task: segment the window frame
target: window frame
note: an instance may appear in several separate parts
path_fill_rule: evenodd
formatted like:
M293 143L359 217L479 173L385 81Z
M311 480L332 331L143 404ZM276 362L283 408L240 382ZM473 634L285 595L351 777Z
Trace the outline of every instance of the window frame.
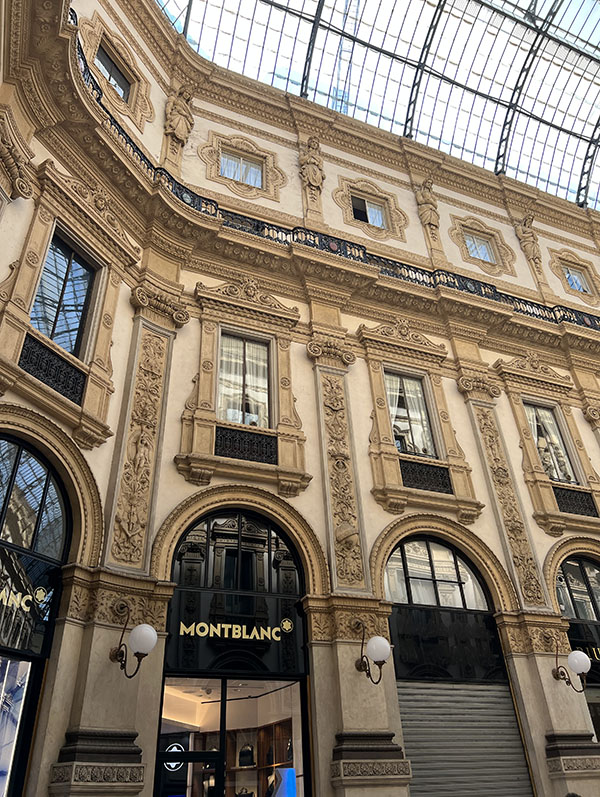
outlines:
M117 95L122 102L129 105L132 98L135 85L135 78L133 78L130 71L118 56L106 37L102 36L95 51L93 62L96 68L100 72L107 83ZM123 95L117 90L116 86L122 88L119 83L112 78L112 67L118 72L127 85L127 91ZM106 70L106 65L98 56L101 49L111 63L111 69ZM102 70L108 71L108 77Z
M265 176L265 162L264 158L256 157L249 157L244 153L234 151L230 150L225 147L220 150L219 155L219 176L226 180L230 180L260 191L264 190ZM240 163L240 174L242 174L244 160L248 163L259 167L261 176L260 185L254 185L241 179L232 178L222 173L223 161L223 155L238 159Z
M586 487L586 479L581 469L578 455L571 439L570 431L563 417L562 408L559 404L526 394L522 394L522 400L523 408L527 422L527 429L530 433L539 463L550 480L552 484L563 485L571 485L575 487ZM569 463L574 474L575 480L570 482L566 480L552 478L543 467L535 439L530 426L526 406L543 408L552 411Z
M458 611L479 612L488 614L493 611L493 603L487 586L475 567L459 549L444 539L424 534L413 535L399 541L390 554L386 563L384 578L387 578L387 569L392 556L399 550L401 551L403 573L407 598L406 603L391 601L395 606L426 607ZM422 577L433 584L437 604L415 603L412 598L411 579L416 577L410 577L404 545L414 542L420 542L425 543L428 555L431 577ZM460 578L458 559L466 566L476 580L487 603L487 607L483 609L472 609L467 607L463 586L464 582ZM435 566L430 546L431 542L437 543L452 553L457 580L453 581L438 578L435 574ZM438 583L458 584L463 606L446 606L440 603ZM386 594L386 600L390 600Z
M588 278L583 270L565 262L562 267L565 278L571 290L575 291L586 296L593 296L593 292L589 285ZM577 280L585 288L582 290L573 285L570 279L573 275L574 272Z
M399 456L414 456L428 460L439 461L443 461L445 454L441 446L442 440L441 430L434 427L433 416L430 407L435 405L435 399L428 383L428 374L395 367L390 367L384 363L383 367L384 383L387 374L395 375L401 379L405 377L420 381L422 388L429 430L432 440L434 451L432 455L409 451L401 451L396 444L395 435L393 441L397 448ZM392 429L392 435L394 435L393 423L389 404L387 386L386 384L386 401Z
M490 265L498 265L497 254L494 247L492 238L480 233L477 233L466 228L463 232L465 240L465 244L469 253L472 258L482 261ZM481 243L483 243L492 259L482 258L478 255L481 249ZM472 241L472 243L478 254L474 254L469 243L469 237Z
M92 338L92 333L96 326L96 312L98 308L98 299L104 286L104 282L107 269L96 256L92 254L88 248L81 246L57 220L49 237L42 260L42 265L38 275L29 310L29 324L34 331L43 337L44 341L49 341L63 353L71 356L84 363L89 359L89 345ZM31 315L37 298L50 249L55 238L72 250L72 255L76 254L84 261L85 265L92 275L91 283L86 295L75 345L74 351L70 352L32 324ZM66 281L65 277L61 293L61 299L64 293ZM56 323L55 317L53 328Z
M215 393L214 400L215 412L218 413L218 406L222 341L223 336L235 337L244 341L244 355L246 342L252 342L266 344L267 348L267 354L268 426L254 426L241 422L232 421L216 416L217 425L233 425L239 428L261 431L274 431L278 425L275 415L274 387L276 383L275 378L275 367L273 351L274 340L272 336L259 334L253 331L249 334L234 327L226 325L219 325L219 331L217 343L217 370L215 382ZM242 404L245 394L245 384L246 364L244 356L244 366ZM246 414L242 408L242 415Z
M600 603L596 598L593 591L590 586L589 577L583 564L588 563L593 565L600 570L600 563L596 562L588 557L577 555L571 555L565 557L560 563L557 570L555 589L557 602L560 610L560 602L558 594L558 579L561 574L563 578L575 613L575 617L565 614L561 610L561 615L567 619L582 623L600 623ZM586 618L579 617L577 613L577 604L573 597L573 595L569 581L563 570L563 566L570 561L574 561L580 568L588 597L596 616L594 620Z

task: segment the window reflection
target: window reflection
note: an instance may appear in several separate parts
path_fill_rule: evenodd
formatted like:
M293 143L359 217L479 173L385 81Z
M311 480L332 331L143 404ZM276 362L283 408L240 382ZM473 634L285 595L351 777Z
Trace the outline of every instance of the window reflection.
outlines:
M12 772L15 744L22 718L22 709L27 687L31 665L29 662L17 661L1 656L0 661L0 797L4 797Z
M564 616L582 620L595 621L600 621L600 569L597 564L589 560L574 558L570 558L562 563L557 574L557 596L561 612Z
M400 544L392 554L386 567L385 578L386 598L395 603L427 605L487 611L489 607L482 587L474 572L462 557L452 548L437 541L425 539L412 539Z

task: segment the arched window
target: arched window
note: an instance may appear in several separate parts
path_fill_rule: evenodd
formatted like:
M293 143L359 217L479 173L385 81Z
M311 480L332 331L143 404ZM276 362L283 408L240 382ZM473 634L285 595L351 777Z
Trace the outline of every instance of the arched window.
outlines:
M600 622L600 566L591 560L578 557L569 557L559 567L556 586L560 611L563 616L584 621Z
M13 795L21 794L44 667L44 659L49 655L54 617L60 585L60 567L65 559L70 528L70 517L63 487L43 456L21 441L7 435L0 435L0 742L2 749L0 780L0 794Z
M395 603L424 605L487 611L489 607L485 594L477 576L468 564L453 548L434 540L412 538L396 547L387 564L385 576L386 598Z

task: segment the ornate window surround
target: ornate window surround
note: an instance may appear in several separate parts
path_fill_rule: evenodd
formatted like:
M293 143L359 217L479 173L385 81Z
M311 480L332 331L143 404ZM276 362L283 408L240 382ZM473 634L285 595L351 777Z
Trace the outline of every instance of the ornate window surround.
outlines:
M516 254L506 243L501 232L490 227L476 217L458 217L453 214L449 214L453 225L449 231L450 237L459 249L463 261L473 264L488 274L496 276L504 274L516 276L514 265L516 261ZM493 263L474 257L470 253L465 240L465 232L487 239L495 258L495 262Z
M551 256L550 265L550 269L560 280L563 288L566 293L576 297L591 306L597 306L600 302L600 279L592 262L582 259L574 252L568 249L556 250L548 249ZM564 270L565 267L573 267L583 273L590 289L590 293L581 292L571 287L568 282Z
M290 351L292 330L301 318L297 308L287 308L276 298L262 291L253 279L247 278L241 282L224 283L210 289L201 283L196 284L195 297L201 309L201 339L199 369L194 379L194 386L183 410L180 452L175 458L177 469L189 481L197 485L208 485L214 475L233 477L276 484L279 494L292 497L305 489L312 477L306 472L304 450L305 436L301 430L301 421L295 409L295 399L292 392ZM252 433L263 434L271 430L217 420L216 410L220 330L250 334L258 339L269 340L271 345L271 406L273 430L277 438L278 464L274 465L214 455L217 425Z
M383 190L373 182L363 179L354 179L338 176L339 187L333 191L332 196L335 202L342 210L344 223L358 228L369 237L379 240L385 240L393 237L405 243L406 239L404 231L408 224L408 217L399 207L396 195ZM354 218L351 195L359 196L363 199L379 204L383 207L385 222L385 227L379 227Z
M370 330L363 324L357 329L357 336L365 349L373 398L372 427L369 450L373 479L372 493L377 501L389 512L400 514L407 506L455 512L461 523L473 523L484 507L476 498L470 475L471 470L457 441L448 411L442 384L442 364L447 356L447 349L441 344L436 344L412 329L410 323L404 319L398 319L393 323L380 325ZM438 459L399 454L394 443L385 385L384 370L422 377L433 433L440 455L446 454ZM450 495L405 487L402 481L400 459L448 467L454 493Z
M129 46L108 27L95 10L91 19L80 18L79 27L84 51L88 65L104 91L103 98L109 107L131 120L142 133L146 122L154 121L155 113L150 98L150 83L136 65L136 59ZM129 99L125 102L113 88L95 64L95 57L100 44L124 75L130 84Z
M131 267L137 262L138 250L128 240L107 196L98 189L91 189L80 180L60 175L48 161L40 169L41 192L20 258L10 265L10 274L0 285L0 394L10 389L27 399L72 430L72 436L82 448L91 448L101 444L114 433L106 424L110 396L113 391L110 346L123 265ZM48 248L56 227L72 240L92 264L96 264L100 270L96 277L80 359L74 357L33 328L30 322L30 313ZM77 405L23 370L18 364L26 335L36 339L47 349L85 374L86 384L81 406Z
M563 376L541 361L535 353L529 352L526 356L513 358L509 361L497 360L492 367L504 384L518 429L523 457L524 480L528 488L534 509L533 519L551 536L559 536L566 530L575 532L588 531L600 532L600 518L560 512L553 489L553 485L564 486L560 483L552 481L543 468L530 428L524 405L529 403L552 408L571 462L579 484L568 488L592 494L597 506L600 506L600 480L587 456L573 416L570 402L573 388L573 384L569 376Z
M239 135L228 136L214 131L209 131L207 144L198 147L198 154L207 166L207 179L226 185L232 192L247 199L264 198L279 202L279 190L287 184L287 178L284 172L278 166L276 154L263 149L250 139ZM249 157L253 160L262 163L263 178L261 187L254 186L224 176L220 174L221 156L223 151L242 157Z

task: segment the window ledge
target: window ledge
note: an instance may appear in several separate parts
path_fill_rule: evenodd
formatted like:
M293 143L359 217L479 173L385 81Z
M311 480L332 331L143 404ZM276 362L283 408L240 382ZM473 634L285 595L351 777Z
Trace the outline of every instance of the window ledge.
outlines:
M48 414L72 429L72 437L82 449L91 449L104 443L114 433L108 425L56 391L25 371L14 362L0 354L0 396L9 389L28 400L38 408L43 408ZM89 367L81 365L81 370L86 373L86 391L91 376Z
M298 469L292 469L270 464L199 453L177 454L174 459L177 469L187 481L199 486L205 486L209 484L214 476L233 477L250 481L258 481L276 484L279 495L287 497L296 496L307 487L313 476Z
M374 487L371 491L377 502L383 506L386 510L395 514L401 514L407 508L415 507L438 511L446 511L456 514L458 522L469 525L473 523L482 512L484 505L475 499L464 497L456 497L455 495L399 486L387 486L385 487Z
M564 532L585 533L600 533L600 517L596 517L555 511L547 511L545 512L534 512L533 517L538 524L549 536L556 537L560 537Z

